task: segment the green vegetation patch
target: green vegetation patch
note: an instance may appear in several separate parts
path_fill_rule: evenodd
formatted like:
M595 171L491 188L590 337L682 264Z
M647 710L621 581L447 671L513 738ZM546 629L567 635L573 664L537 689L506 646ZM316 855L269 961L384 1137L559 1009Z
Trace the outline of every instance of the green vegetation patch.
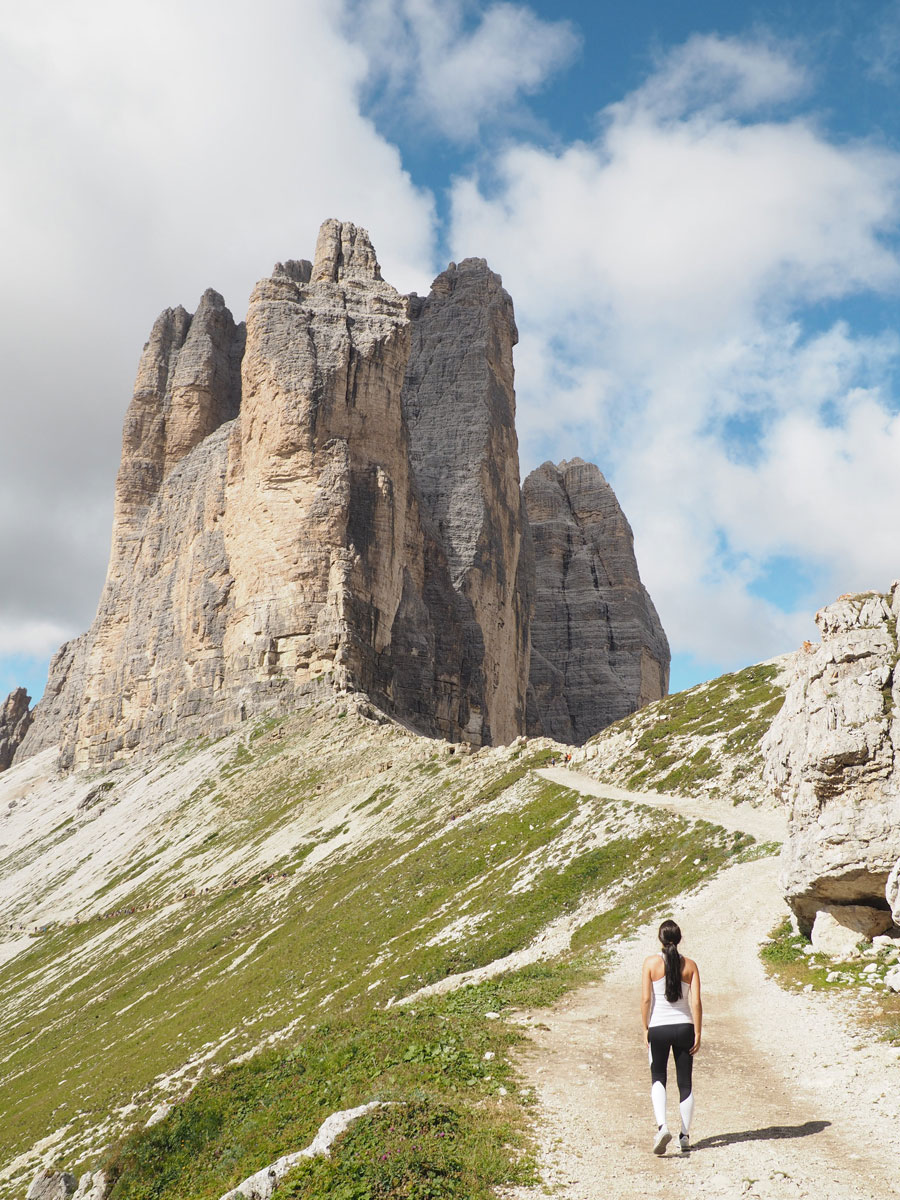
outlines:
M603 745L605 740L624 734L632 734L632 742L607 773L611 782L620 782L635 790L650 788L684 795L709 794L736 794L738 798L746 798L740 781L761 776L762 761L760 743L783 703L783 689L775 682L780 671L775 664L753 666L665 698L618 722L591 739L591 744Z
M879 1036L895 1045L900 1045L900 996L879 984L885 970L897 962L896 949L875 950L865 942L860 943L861 957L837 963L822 953L810 953L810 941L806 936L793 931L790 920L786 917L772 932L759 952L769 974L785 990L838 991L857 990L862 987L872 988L870 1009L859 1012L861 1020L875 1029Z
M154 905L53 930L0 968L0 1032L5 1060L0 1089L0 1154L6 1162L57 1128L84 1149L61 1152L67 1170L95 1169L100 1163L90 1143L118 1107L134 1102L133 1121L140 1127L161 1099L180 1100L163 1123L131 1135L115 1152L116 1196L212 1199L275 1158L309 1143L325 1115L376 1099L402 1107L389 1158L375 1162L370 1152L386 1130L372 1116L342 1141L330 1166L313 1165L292 1183L300 1195L357 1195L351 1188L409 1188L416 1169L447 1195L482 1195L476 1188L520 1180L529 1172L522 1109L507 1057L519 1034L484 1013L553 1002L565 989L600 973L605 942L724 866L758 850L750 839L639 806L579 795L533 774L546 755L403 760L387 735L364 730L388 765L373 778L371 741L360 749L356 726L311 718L253 739L252 764L235 752L214 778L229 820L202 829L173 876L154 879ZM572 953L492 982L408 1007L387 1005L451 974L492 962L528 945L546 924L600 895L609 895L609 909L577 935ZM192 854L234 854L301 814L305 840L263 872L240 874L214 890L182 891ZM239 1066L227 1066L291 1024L299 1033ZM371 819L364 835L347 847L326 832ZM160 831L160 840L182 833L174 825ZM441 1157L441 1130L454 1132ZM144 868L143 850L125 870ZM214 804L208 794L183 803Z
M118 1145L105 1166L116 1180L111 1200L162 1200L191 1197L213 1199L285 1153L307 1146L328 1114L375 1100L388 1106L356 1122L335 1145L330 1159L314 1159L293 1173L279 1194L286 1197L383 1196L488 1197L494 1185L534 1182L534 1166L528 1153L524 1116L508 1054L523 1034L502 1020L488 1019L485 1012L501 1013L513 997L542 1001L559 993L540 972L509 983L498 981L411 1007L369 1013L364 1019L339 1019L311 1029L286 1053L267 1052L204 1081L158 1125L135 1133Z

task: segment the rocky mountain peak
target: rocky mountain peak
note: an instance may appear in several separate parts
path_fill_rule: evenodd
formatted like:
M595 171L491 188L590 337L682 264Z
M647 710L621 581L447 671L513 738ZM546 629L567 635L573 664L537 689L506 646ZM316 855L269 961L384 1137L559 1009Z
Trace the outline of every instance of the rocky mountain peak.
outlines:
M634 553L632 530L609 484L596 466L577 458L556 465L547 461L528 475L523 486L525 508L534 544L535 574L528 717L529 732L541 730L561 741L580 743L605 726L667 693L670 655L668 643L652 601L641 582Z
M587 463L545 464L520 490L512 352L517 339L512 300L484 259L468 258L439 274L427 297L404 297L383 280L368 233L350 223L328 219L319 231L314 260L288 259L254 287L245 324L237 324L217 291L205 291L193 316L181 307L167 309L152 327L125 420L108 576L92 629L60 650L21 755L59 741L63 766L102 764L191 734L223 732L258 714L288 712L319 692L360 692L428 734L479 744L507 742L525 730L529 677L533 694L527 725L575 741L665 690L669 650L634 563L630 529L602 475Z
M382 280L381 271L368 232L351 223L329 218L321 225L318 235L311 275L312 282L340 282L344 280Z

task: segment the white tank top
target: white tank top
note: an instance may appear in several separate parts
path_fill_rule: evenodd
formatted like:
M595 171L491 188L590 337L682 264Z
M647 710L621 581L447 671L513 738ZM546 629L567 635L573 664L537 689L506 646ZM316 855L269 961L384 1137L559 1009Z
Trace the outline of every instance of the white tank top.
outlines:
M693 1024L693 1018L689 1004L690 984L682 980L681 989L681 997L672 1003L665 997L665 976L658 980L652 980L652 1005L649 1026L653 1027L670 1024Z

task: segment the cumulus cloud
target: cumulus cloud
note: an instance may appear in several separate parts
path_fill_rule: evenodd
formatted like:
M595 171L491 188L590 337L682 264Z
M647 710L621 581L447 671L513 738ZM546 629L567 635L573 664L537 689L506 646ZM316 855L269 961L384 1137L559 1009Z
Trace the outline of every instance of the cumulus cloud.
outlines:
M785 53L783 47L763 41L705 35L696 35L659 58L656 70L642 86L607 111L607 118L631 120L643 114L654 120L683 118L689 114L708 122L731 116L745 115L795 99L809 87L809 78L803 66Z
M351 6L347 24L349 35L368 52L371 84L385 88L385 105L401 105L409 118L421 122L423 118L452 140L467 141L476 138L482 125L506 113L524 95L535 91L557 70L571 60L579 46L579 37L568 21L543 21L526 5L496 2L480 13L469 0L360 0Z
M673 52L639 91L603 112L598 140L554 151L520 144L500 155L491 178L460 178L453 193L451 246L458 257L486 247L516 302L521 338L518 378L521 439L526 461L545 456L548 442L558 454L594 456L611 478L635 529L642 571L675 647L709 661L731 664L788 649L809 624L807 608L787 612L756 594L775 556L788 556L825 591L818 604L849 588L886 585L898 568L890 518L900 500L896 407L890 376L900 357L895 335L866 336L839 322L821 329L821 305L850 295L897 290L900 268L893 238L900 209L900 157L874 145L830 142L809 118L771 115L771 105L800 96L808 81L793 59L766 44L704 37Z
M62 643L76 634L72 628L55 622L43 620L26 619L18 621L0 620L0 656L12 656L26 658L44 659L56 651Z

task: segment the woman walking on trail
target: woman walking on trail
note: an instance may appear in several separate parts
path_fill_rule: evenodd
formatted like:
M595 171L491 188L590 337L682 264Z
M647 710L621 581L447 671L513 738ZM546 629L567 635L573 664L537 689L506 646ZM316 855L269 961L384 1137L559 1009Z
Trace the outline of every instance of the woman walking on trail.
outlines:
M678 948L682 935L679 927L673 920L665 920L659 927L658 936L663 950L646 958L643 965L641 1011L645 1037L649 1052L651 1075L651 1099L658 1128L653 1147L654 1154L663 1155L672 1137L666 1123L666 1090L668 1057L670 1048L674 1057L680 1104L681 1129L679 1144L682 1154L690 1150L689 1130L693 1111L692 1074L693 1056L699 1048L701 1039L702 1011L699 970L693 960L680 954Z

